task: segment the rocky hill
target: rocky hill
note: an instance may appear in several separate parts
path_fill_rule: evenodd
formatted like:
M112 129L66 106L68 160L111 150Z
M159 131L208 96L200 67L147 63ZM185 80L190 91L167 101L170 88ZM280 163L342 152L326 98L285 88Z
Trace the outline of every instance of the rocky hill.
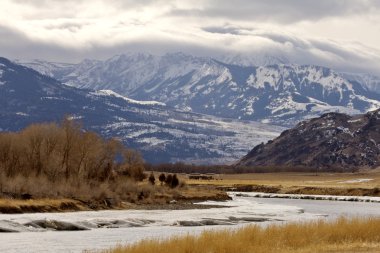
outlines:
M129 147L138 149L148 162L174 162L179 160L191 162L214 163L221 163L234 161L249 151L249 143L259 143L275 137L281 132L281 128L255 122L225 119L177 110L162 103L153 101L139 101L131 99L109 90L97 90L80 89L64 85L55 79L39 73L32 69L20 65L0 57L0 131L17 131L32 123L60 121L67 115L82 122L85 128L93 130L108 138L114 137L120 139Z
M380 166L380 109L361 115L353 116L337 113L328 113L321 116L321 117L302 122L292 129L285 131L277 138L264 144L257 145L244 157L237 164L241 166L296 166L314 168L349 171L365 168L375 168Z
M98 89L108 89L137 100L155 100L179 109L221 117L259 121L288 127L292 127L298 122L309 118L316 117L328 112L338 112L350 114L364 113L380 106L379 79L373 76L347 74L342 74L328 68L310 65L301 66L274 59L263 61L271 65L254 66L246 65L247 61L239 57L215 59L211 58L197 57L180 53L172 53L161 56L152 55L143 53L133 53L129 54L118 55L104 61L94 60L85 60L78 64L71 64L51 63L42 61L26 62L21 63L66 84L80 88Z

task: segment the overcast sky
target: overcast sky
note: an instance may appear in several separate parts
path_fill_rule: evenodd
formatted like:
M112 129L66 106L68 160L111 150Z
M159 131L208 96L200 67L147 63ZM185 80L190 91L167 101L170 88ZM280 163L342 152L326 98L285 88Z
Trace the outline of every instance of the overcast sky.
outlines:
M25 0L1 0L0 17L0 55L11 58L30 59L36 58L56 61L77 62L84 58L106 59L116 54L134 51L146 51L157 54L179 51L206 56L214 56L227 53L250 55L264 54L284 56L297 64L309 63L328 66L347 71L367 71L380 74L380 0L199 0L186 0L180 1L160 0Z

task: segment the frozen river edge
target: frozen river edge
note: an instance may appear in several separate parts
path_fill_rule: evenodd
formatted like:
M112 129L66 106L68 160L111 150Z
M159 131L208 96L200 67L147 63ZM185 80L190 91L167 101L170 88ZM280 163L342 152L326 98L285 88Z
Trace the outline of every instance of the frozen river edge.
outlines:
M216 202L208 201L199 204L221 205L221 208L181 210L136 210L114 211L101 211L58 213L4 214L0 214L0 230L13 230L19 233L2 233L0 239L0 252L80 252L86 249L103 249L119 244L131 243L148 238L166 238L174 235L189 234L196 234L205 230L214 229L236 228L250 224L267 224L275 222L285 222L304 221L316 219L332 219L342 216L357 217L380 216L380 204L377 198L367 200L371 197L356 197L364 200L360 202L342 201L330 201L343 197L339 196L327 196L322 201L317 195L315 200L300 198L296 199L294 195L277 199L277 194L266 194L256 197L258 193L234 192L229 193L233 200L224 202ZM65 228L72 231L63 231Z
M362 196L346 196L324 195L320 195L298 194L282 194L272 193L252 192L237 192L233 195L243 197L267 198L271 198L292 199L317 200L319 200L340 201L361 202L365 202L380 203L380 197Z

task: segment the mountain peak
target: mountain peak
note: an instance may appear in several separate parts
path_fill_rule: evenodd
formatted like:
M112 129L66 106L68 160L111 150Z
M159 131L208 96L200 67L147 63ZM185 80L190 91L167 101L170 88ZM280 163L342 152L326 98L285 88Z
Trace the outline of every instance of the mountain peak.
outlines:
M217 59L223 62L234 65L245 66L265 66L272 65L291 64L291 62L285 56L279 55L273 55L266 53L257 53L254 55L245 54L239 53L235 53L237 54L226 54L219 57L217 57Z

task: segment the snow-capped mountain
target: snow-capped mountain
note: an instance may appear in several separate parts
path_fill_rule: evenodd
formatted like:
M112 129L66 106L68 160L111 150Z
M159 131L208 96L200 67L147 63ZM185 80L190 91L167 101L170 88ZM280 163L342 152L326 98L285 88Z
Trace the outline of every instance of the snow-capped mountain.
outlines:
M29 61L25 61L21 59L16 59L18 60L14 60L15 63L31 68L35 70L44 75L51 77L61 77L67 75L73 71L75 70L75 68L76 64L64 63L55 62L51 62L35 59L37 60Z
M22 129L31 123L61 121L65 115L70 115L71 118L80 120L86 129L94 130L107 138L115 137L121 140L129 147L135 148L141 151L145 159L150 162L168 162L180 160L192 162L215 163L231 162L245 154L250 146L274 138L281 132L282 128L249 121L244 121L225 119L204 115L180 111L167 106L160 102L134 100L109 90L88 90L67 86L52 78L41 74L31 69L11 62L4 58L0 58L0 131L13 131Z
M214 58L221 62L232 65L247 66L245 67L252 66L261 66L274 65L287 64L291 64L291 62L288 58L283 55L279 54L269 54L266 52L262 52L264 53L257 53L254 55L249 55L241 53L237 53L223 54Z
M362 85L367 88L370 91L380 94L380 77L374 75L362 73L361 74L349 73L342 73L342 76L348 80L349 80L352 82L356 82Z
M225 61L242 64L234 65L210 58L195 57L181 53L173 53L162 56L156 56L148 54L139 53L115 56L105 61L86 60L76 65L52 70L50 64L48 70L42 72L31 63L23 63L43 73L48 73L64 83L75 87L97 89L109 89L137 100L155 100L177 108L183 110L223 117L248 120L253 120L287 126L292 126L299 121L320 115L327 112L340 112L352 114L362 113L380 107L380 93L372 92L378 90L378 83L361 78L354 78L323 67L308 65L303 66L288 64L280 64L260 66L247 66L247 58L240 56L223 58ZM274 61L282 62L281 58Z

